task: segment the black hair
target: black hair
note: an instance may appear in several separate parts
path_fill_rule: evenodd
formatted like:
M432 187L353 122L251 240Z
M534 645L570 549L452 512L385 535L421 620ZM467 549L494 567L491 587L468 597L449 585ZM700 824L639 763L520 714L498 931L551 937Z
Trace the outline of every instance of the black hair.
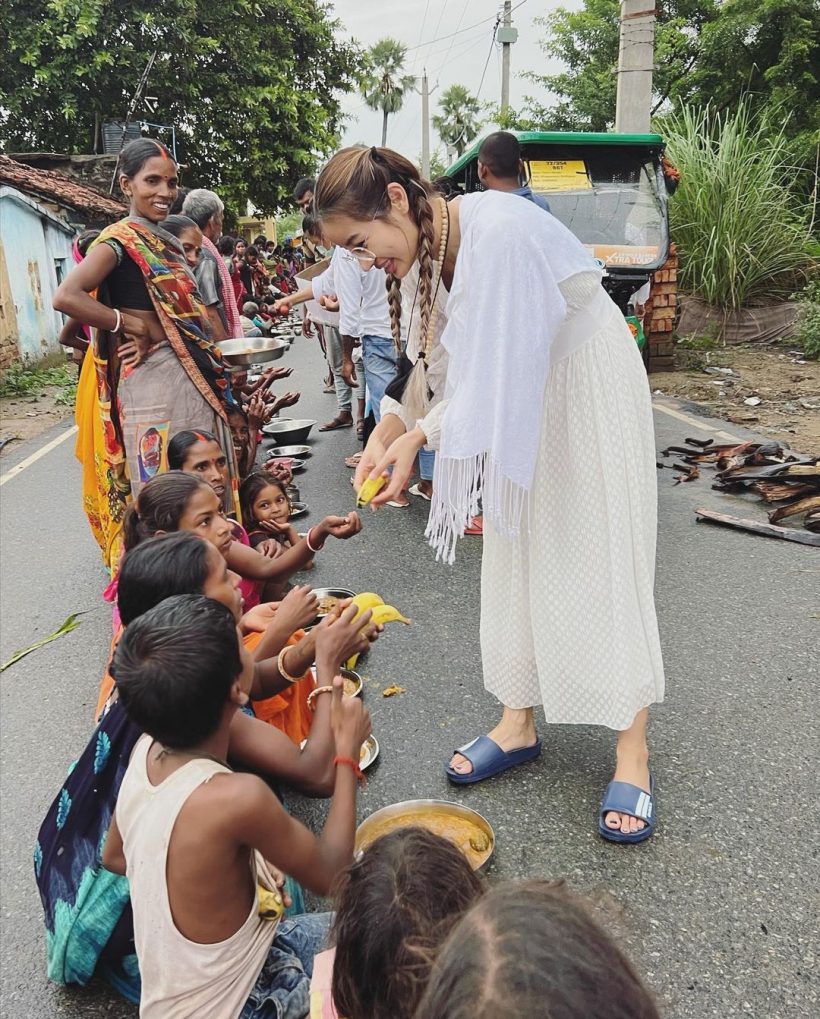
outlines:
M504 883L492 889L465 914L441 948L416 1013L417 1019L495 1019L499 1016L533 1019L550 1016L566 1019L659 1019L658 1008L623 951L590 915L583 903L560 883L532 880Z
M491 173L496 177L507 180L513 179L519 180L520 172L521 151L519 141L514 134L504 131L500 131L489 135L482 141L478 151L478 160L487 166Z
M198 594L181 594L166 599L137 618L127 626L117 646L110 667L122 704L132 721L159 743L170 748L185 749L195 746L215 733L218 728L232 685L241 673L242 665L235 620L230 610L220 603Z
M453 178L447 175L443 175L438 177L431 182L435 190L447 200L448 200L461 194L461 191Z
M132 140L123 147L120 153L118 163L118 173L132 179L140 171L148 160L160 156L164 156L175 162L169 150L160 142L155 139L145 137Z
M180 237L182 232L193 228L200 229L197 223L189 217L179 214L172 214L160 222L159 226L178 238Z
M123 525L124 547L127 552L134 548L144 540L155 535L159 531L172 532L178 530L179 522L191 498L200 487L213 493L211 486L199 477L179 470L172 470L156 476L143 486L137 498L126 511Z
M309 191L315 192L316 186L316 182L315 178L309 177L305 177L298 180L293 191L293 196L294 200L299 201Z
M425 829L410 826L387 834L375 840L344 875L337 897L332 939L336 947L331 994L340 1014L361 1019L411 1019L437 952L454 925L483 893L483 881L472 870L465 856L453 843Z
M253 242L254 246L263 246L267 243L267 239L265 235L261 234L255 237Z
M185 430L175 434L169 443L167 449L168 465L171 470L183 470L183 464L191 447L198 442L205 441L219 442L213 434L204 430Z
M253 511L253 504L259 493L266 487L271 485L279 489L284 496L290 501L285 484L266 472L257 470L249 474L242 482L239 488L239 496L243 522L250 524L255 522Z
M167 598L176 595L201 593L209 575L208 560L209 543L189 532L184 531L152 537L125 554L118 578L117 593L117 604L123 624L127 626L140 616Z
M176 197L169 209L169 216L182 214L183 206L190 190L189 188L179 187Z
M233 254L237 243L235 238L229 235L224 235L218 242L217 247L220 254L224 256L229 256Z
M80 253L85 258L89 247L94 240L100 235L101 231L96 229L82 231L77 238L77 246Z
M247 258L247 256L252 255L257 258L259 257L259 253L258 249L255 244L249 244L246 248L245 254Z

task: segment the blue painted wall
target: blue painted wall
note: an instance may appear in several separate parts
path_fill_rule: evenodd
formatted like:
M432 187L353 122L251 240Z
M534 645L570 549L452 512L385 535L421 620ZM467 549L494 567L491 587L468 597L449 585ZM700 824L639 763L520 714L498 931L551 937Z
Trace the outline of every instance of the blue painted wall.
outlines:
M72 227L61 222L33 199L6 186L0 189L0 242L4 247L10 287L16 311L19 355L24 361L33 361L60 350L58 337L64 318L52 309L52 299L59 282L73 265L71 247L75 231Z

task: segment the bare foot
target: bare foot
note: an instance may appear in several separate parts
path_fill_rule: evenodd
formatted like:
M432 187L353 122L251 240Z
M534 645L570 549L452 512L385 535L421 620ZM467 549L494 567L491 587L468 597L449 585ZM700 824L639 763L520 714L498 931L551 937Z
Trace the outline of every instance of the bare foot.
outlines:
M648 750L640 751L618 752L614 780L629 783L649 793L650 779L648 764ZM606 827L614 831L619 830L625 834L635 833L642 830L646 827L645 822L630 815L612 811L608 813L604 820Z
M500 722L488 735L501 749L507 752L534 746L537 741L536 733L531 709L514 710L505 708L505 713ZM455 753L450 761L450 767L460 775L469 775L472 771L472 763L459 753Z

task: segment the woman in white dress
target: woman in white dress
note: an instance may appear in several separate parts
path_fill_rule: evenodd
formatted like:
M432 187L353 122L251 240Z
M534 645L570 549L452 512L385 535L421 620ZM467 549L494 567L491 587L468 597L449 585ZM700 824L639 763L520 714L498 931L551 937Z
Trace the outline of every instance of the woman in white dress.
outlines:
M542 704L548 723L600 724L617 731L615 775L605 792L597 827L611 841L640 842L652 835L656 820L646 732L649 706L663 699L664 677L653 594L657 516L654 437L649 391L641 358L620 313L600 285L601 273L577 239L552 216L538 214L520 197L493 191L444 202L404 157L388 149L351 148L334 155L316 182L315 205L325 238L352 251L363 266L385 269L395 337L402 315L420 316L419 342L409 355L416 360L399 402L388 399L357 471L356 484L392 472L371 506L380 507L401 493L422 445L437 449L428 538L440 558L452 563L457 542L482 502L484 519L481 632L484 685L504 706L498 726L456 751L446 770L456 785L479 781L537 757L541 750L532 709ZM439 288L449 291L444 332L430 320L441 317ZM400 283L417 269L418 282L412 294Z

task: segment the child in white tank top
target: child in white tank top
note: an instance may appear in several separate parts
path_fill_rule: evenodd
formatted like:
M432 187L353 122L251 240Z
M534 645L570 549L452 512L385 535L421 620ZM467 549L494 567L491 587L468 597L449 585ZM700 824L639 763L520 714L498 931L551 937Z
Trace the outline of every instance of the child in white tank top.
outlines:
M341 680L336 681L347 618L328 620L317 634L317 669L333 700L332 723L337 748L335 793L325 829L319 839L286 813L268 787L256 776L233 773L225 761L232 718L246 700L253 662L238 639L232 615L223 605L196 594L169 598L128 626L111 665L124 707L146 734L136 744L122 787L103 856L105 867L129 878L142 989L140 1015L149 1019L251 1019L268 1015L296 1019L309 1012L309 985L313 956L323 945L329 919L325 913L280 920L286 904L277 890L282 882L267 860L318 894L326 895L338 874L352 861L359 749L370 730L369 718L357 699L343 698ZM344 615L356 615L354 605Z

